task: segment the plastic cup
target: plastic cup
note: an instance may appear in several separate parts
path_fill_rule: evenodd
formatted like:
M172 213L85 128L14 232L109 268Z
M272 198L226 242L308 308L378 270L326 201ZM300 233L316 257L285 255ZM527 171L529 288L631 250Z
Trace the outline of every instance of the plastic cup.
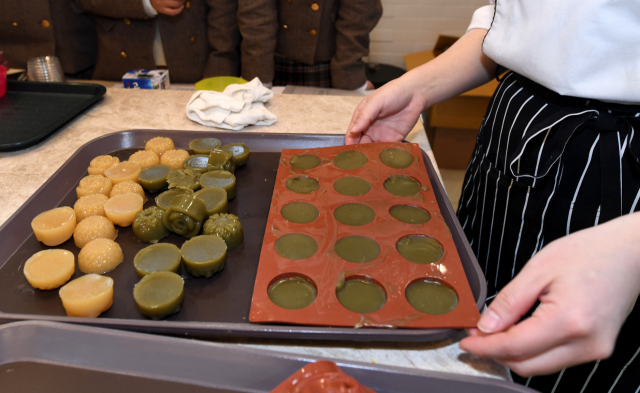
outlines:
M60 63L58 58L54 56L44 56L42 57L33 58L27 61L27 73L29 81L48 82L65 82L65 77Z

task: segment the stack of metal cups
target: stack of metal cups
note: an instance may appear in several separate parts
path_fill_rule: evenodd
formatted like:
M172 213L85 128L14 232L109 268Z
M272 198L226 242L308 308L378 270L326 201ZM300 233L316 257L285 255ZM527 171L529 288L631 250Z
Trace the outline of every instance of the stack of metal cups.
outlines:
M45 56L41 57L33 58L27 61L27 72L29 81L50 82L65 82L65 78L59 59L54 56Z

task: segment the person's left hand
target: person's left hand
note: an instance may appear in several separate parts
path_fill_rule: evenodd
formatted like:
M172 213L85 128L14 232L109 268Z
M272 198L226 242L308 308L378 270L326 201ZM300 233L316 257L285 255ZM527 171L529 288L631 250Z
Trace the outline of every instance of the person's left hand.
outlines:
M550 243L530 260L521 271L496 297L480 319L477 329L469 330L470 336L460 341L460 348L482 357L491 357L523 376L548 374L569 366L609 357L613 351L618 332L640 292L640 212L619 218L593 228L580 231ZM531 317L518 321L525 315L538 299L540 303Z

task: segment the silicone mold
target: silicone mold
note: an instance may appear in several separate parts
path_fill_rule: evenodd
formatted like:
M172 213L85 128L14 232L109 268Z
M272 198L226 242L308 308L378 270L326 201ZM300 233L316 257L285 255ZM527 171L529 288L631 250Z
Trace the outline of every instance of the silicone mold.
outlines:
M323 326L431 328L461 328L474 327L480 317L450 232L441 214L418 145L406 143L381 143L298 150L282 150L256 277L249 319L253 322L273 322ZM452 311L439 315L425 314L412 307L405 297L406 287L414 281L428 279L447 286L457 294L458 302ZM351 279L363 280L378 285L384 292L385 302L377 311L362 313L351 311L341 304L335 292ZM317 289L315 300L308 306L297 309L287 309L276 305L269 299L269 287L283 277L301 277ZM409 235L422 235L433 238L442 246L442 254L434 263L412 263L397 251L397 242ZM375 250L363 258L366 262L350 262L340 257L334 249L336 243L348 236L366 237L376 242L380 248L377 258ZM305 258L286 258L276 245L277 241L290 234L302 234L314 239L318 251L297 253ZM306 202L316 207L320 213L314 221L301 224L286 220L281 214L281 208L292 202ZM426 210L431 216L426 223L416 224L404 223L391 216L388 210L397 205L410 205ZM409 177L420 184L419 190L411 196L395 196L385 189L384 182L393 176ZM332 183L347 177L356 177L366 180L371 186L370 190L361 195L350 196L336 191ZM339 169L332 160L341 153L353 151L361 152L368 157L365 164L355 169ZM359 219L360 212L366 213L361 225L345 224L334 216L336 209L346 204L361 204L350 218ZM319 188L310 192L294 192L286 186L291 180L301 176L317 180ZM297 169L290 164L293 156L314 155L320 158L320 165L309 169ZM403 156L396 167L387 166L380 160L394 152ZM364 161L361 154L347 153L358 158L360 164ZM414 159L409 161L404 152L409 153ZM376 214L371 221L370 210Z

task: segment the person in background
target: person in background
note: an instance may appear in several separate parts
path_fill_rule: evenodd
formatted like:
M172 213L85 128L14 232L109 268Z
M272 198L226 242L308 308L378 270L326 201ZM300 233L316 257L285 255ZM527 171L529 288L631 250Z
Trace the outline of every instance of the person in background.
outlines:
M317 0L311 1L289 0L278 0L277 8L278 26L277 37L265 37L265 43L276 39L275 58L275 72L274 85L300 85L355 90L373 89L373 85L366 78L363 57L369 54L369 35L382 16L382 6L380 0Z
M217 0L209 3L210 8L208 30L209 41L211 45L211 52L207 68L208 76L240 76L249 81L258 77L263 84L270 85L274 78L274 63L275 39L265 39L265 37L275 37L277 33L277 9L275 0Z
M496 73L498 63L508 69L488 106L466 174L457 215L488 281L489 304L472 335L460 341L460 348L480 356L494 358L525 378L514 376L515 380L543 392L581 393L598 392L640 392L640 307L636 304L640 290L640 85L640 51L637 44L640 36L640 15L636 0L493 1L476 11L467 33L442 55L368 95L357 108L346 134L346 144L403 140L424 109L489 81Z
M74 0L82 9L95 15L98 39L98 58L93 79L120 80L125 73L133 69L145 69L168 68L171 82L184 83L193 83L210 74L212 65L209 59L211 52L208 40L207 23L225 23L215 19L215 15L209 17L211 11L204 0ZM208 0L213 5L216 0Z
M83 79L90 79L97 55L97 43L95 27L95 23L92 17L86 14L71 0L34 0L30 1L12 0L3 0L0 13L0 49L4 52L10 68L26 69L28 59L43 56L57 56L65 73L68 78Z

